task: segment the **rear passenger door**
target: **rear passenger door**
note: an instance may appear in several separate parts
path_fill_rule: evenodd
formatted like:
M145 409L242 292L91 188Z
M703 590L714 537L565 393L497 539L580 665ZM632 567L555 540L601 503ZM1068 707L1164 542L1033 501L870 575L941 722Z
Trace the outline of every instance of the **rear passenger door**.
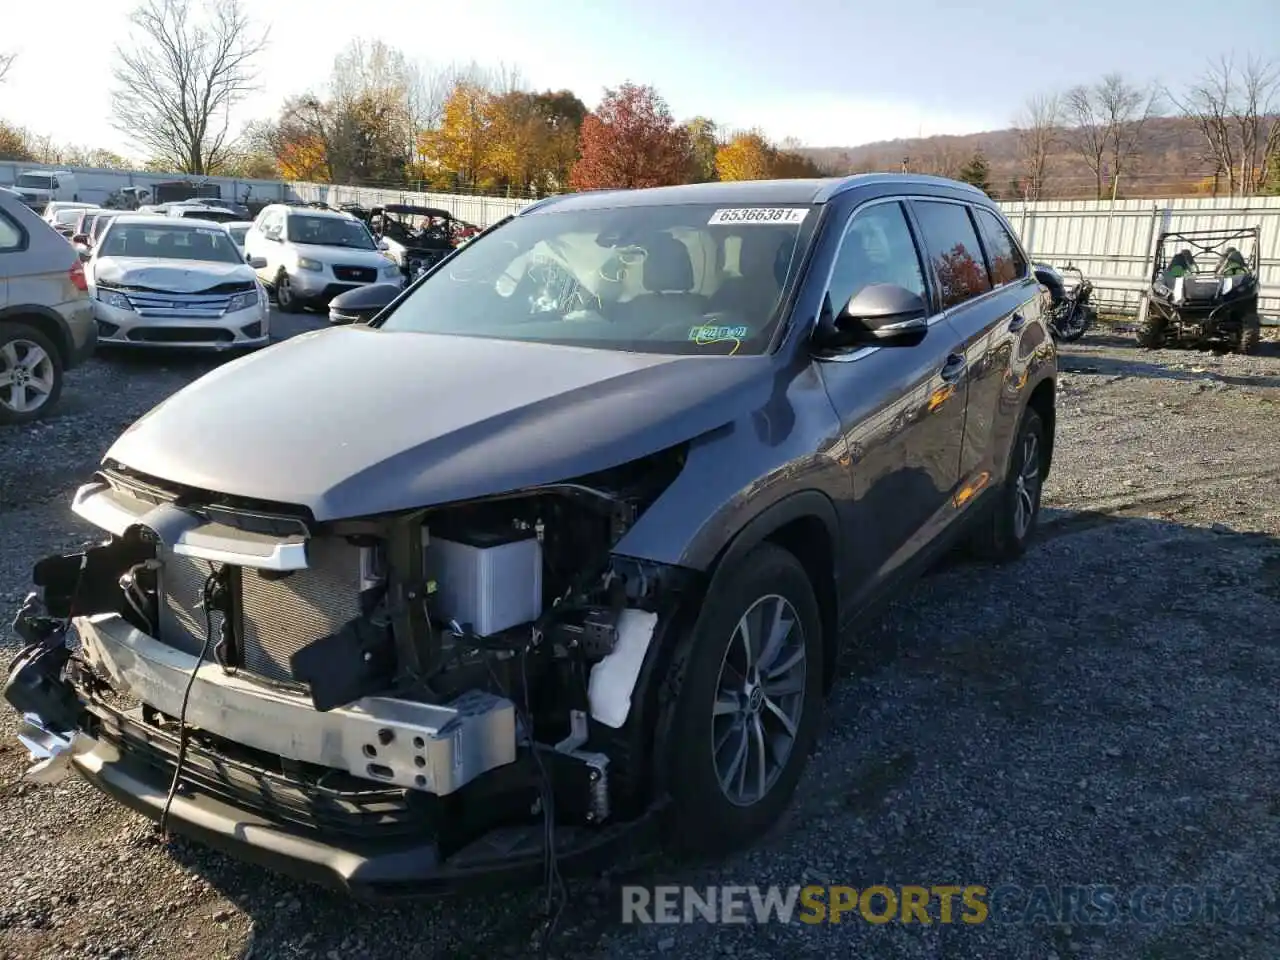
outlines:
M1002 372L1007 369L1010 346L1017 330L1027 319L1018 311L1022 303L1006 283L995 286L985 255L975 208L967 203L943 198L913 199L912 206L939 290L941 309L959 335L966 363L967 403L959 465L960 482L956 503L961 506L998 479L993 464L998 407L1003 387Z

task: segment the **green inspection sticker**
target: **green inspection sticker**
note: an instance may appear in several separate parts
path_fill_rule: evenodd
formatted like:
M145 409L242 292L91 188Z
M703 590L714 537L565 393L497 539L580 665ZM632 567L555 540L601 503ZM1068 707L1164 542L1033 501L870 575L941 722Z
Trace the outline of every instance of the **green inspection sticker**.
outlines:
M741 326L700 325L691 328L688 339L693 342L708 344L730 340L741 340L747 338L749 331L748 327Z

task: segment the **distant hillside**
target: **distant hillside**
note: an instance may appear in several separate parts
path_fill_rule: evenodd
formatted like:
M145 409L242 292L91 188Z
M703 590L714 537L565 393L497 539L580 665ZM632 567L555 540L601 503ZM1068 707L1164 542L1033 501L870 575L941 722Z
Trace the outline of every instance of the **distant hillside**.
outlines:
M879 142L853 147L807 148L804 152L833 174L901 170L904 157L911 171L953 176L979 150L988 162L991 189L998 197L1013 198L1016 189L1014 181L1025 172L1019 157L1019 136L1014 128L959 136L940 136ZM1195 192L1212 193L1213 166L1205 158L1204 140L1191 121L1180 117L1159 117L1148 120L1142 129L1142 152L1131 169L1121 174L1119 197L1170 196ZM1050 198L1094 198L1097 189L1092 171L1066 141L1071 131L1061 131L1061 141L1051 157L1045 189Z

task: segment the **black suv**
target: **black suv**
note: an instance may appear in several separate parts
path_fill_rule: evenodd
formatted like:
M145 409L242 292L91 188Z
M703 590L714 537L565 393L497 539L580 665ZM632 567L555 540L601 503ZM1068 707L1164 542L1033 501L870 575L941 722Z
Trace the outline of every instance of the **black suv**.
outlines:
M551 197L501 222L433 267L368 324L332 328L227 364L168 399L119 438L72 508L111 537L82 553L42 560L16 627L28 642L6 685L46 780L74 770L129 805L211 845L372 898L495 876L538 876L548 835L561 858L585 858L644 825L668 824L667 838L684 848L728 850L756 839L787 805L807 760L842 638L893 590L962 538L987 558L1016 559L1032 536L1054 445L1056 355L1027 258L993 201L958 181L906 175L866 175L840 179L726 183Z

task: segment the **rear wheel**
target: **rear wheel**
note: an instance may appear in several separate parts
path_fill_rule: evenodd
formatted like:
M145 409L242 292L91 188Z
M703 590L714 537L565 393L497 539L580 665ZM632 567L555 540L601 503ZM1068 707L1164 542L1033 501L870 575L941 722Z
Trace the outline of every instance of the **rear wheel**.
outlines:
M983 519L971 542L974 553L983 560L1004 562L1016 559L1022 555L1033 535L1039 518L1044 472L1044 454L1047 448L1043 421L1035 410L1029 407L1025 411L1011 452L1005 481L988 516Z
M1236 346L1236 352L1245 355L1255 353L1260 343L1261 335L1261 325L1259 315L1250 313L1241 319L1241 329Z
M766 542L755 549L714 587L677 659L676 674L679 690L668 734L669 779L673 804L671 824L678 848L687 853L726 853L753 843L774 824L792 798L817 732L822 697L823 653L819 607L805 569L791 552Z
M0 321L0 424L20 424L32 422L49 412L58 401L63 388L63 368L57 351L41 331L21 323L7 324Z
M1157 349L1164 346L1167 328L1167 321L1159 311L1152 308L1149 297L1144 295L1140 301L1137 318L1137 339L1140 346L1149 349Z

